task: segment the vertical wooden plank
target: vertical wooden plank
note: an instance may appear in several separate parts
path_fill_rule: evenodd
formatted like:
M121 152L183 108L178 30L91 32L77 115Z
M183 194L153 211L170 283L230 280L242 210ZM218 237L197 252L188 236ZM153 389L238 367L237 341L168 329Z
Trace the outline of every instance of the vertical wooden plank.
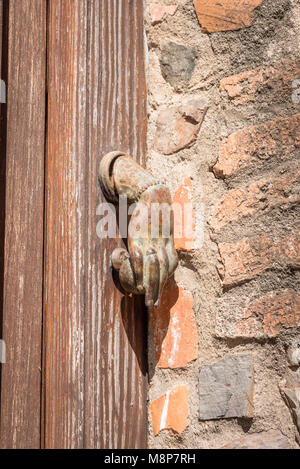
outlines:
M86 274L86 235L87 213L85 208L87 187L87 127L86 123L87 107L86 99L87 91L86 77L87 43L87 8L88 2L80 0L51 0L49 4L48 73L48 142L46 168L45 268L44 325L44 382L43 386L44 402L44 448L82 448L84 443L84 344Z
M3 335L7 349L7 362L2 368L1 413L1 446L5 448L38 448L40 444L41 349L42 313L43 234L44 163L45 93L46 27L46 2L42 0L22 0L9 2L9 15L7 107L6 190L5 237Z
M146 112L143 35L143 3L138 0L92 0L88 2L51 0L49 19L49 111L46 189L46 223L44 357L44 420L45 424L44 447L49 448L137 448L146 446L147 424L146 326L147 317L141 297L133 301L125 299L115 287L109 264L109 255L120 240L96 238L97 205L103 200L98 183L98 168L100 157L110 150L117 149L128 151L142 163L145 150Z
M144 55L143 2L126 0L108 0L102 1L92 0L89 12L89 67L88 96L89 160L88 183L89 196L88 211L88 265L90 272L88 279L85 352L87 357L85 373L86 377L85 389L86 393L86 443L87 447L118 448L141 448L147 445L147 336L146 332L147 317L142 298L136 298L134 302L122 296L114 284L108 258L115 247L122 244L119 240L110 239L106 240L95 238L96 226L99 217L95 217L97 205L104 201L97 182L97 170L100 158L109 151L120 149L130 154L143 164L145 155L146 129L146 93Z
M6 162L6 104L0 102L0 339L2 339L3 304L3 293L4 271L4 249L5 227L5 184ZM0 0L0 79L7 81L7 60L3 61L2 54L6 58L5 50L7 50L7 27L4 27L4 23L7 23L7 8L3 9L3 1ZM0 421L1 419L1 377L2 363L0 363ZM2 65L4 61L4 68Z
M2 335L2 324L3 302L3 292L4 248L5 219L5 165L6 151L5 147L6 133L6 124L4 127L4 122L6 106L4 107L4 102L3 104L0 99L0 338ZM3 17L5 13L3 10L3 1L0 0L0 79L4 80L5 73L2 69L3 39L3 35L5 34L5 30L3 27ZM0 372L0 397L1 395L1 370Z

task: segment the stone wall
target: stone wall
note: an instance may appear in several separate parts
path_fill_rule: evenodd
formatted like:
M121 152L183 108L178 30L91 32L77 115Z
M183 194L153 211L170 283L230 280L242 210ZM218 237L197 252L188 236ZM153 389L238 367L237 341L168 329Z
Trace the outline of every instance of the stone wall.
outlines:
M152 312L149 330L150 389L149 394L149 447L154 448L269 448L298 448L300 426L300 334L299 253L300 99L300 5L298 0L172 0L146 0L147 65L149 118L147 167L170 187L175 201L183 206L191 200L193 205L192 221L193 233L183 233L175 239L180 261L174 278L165 289L160 307Z

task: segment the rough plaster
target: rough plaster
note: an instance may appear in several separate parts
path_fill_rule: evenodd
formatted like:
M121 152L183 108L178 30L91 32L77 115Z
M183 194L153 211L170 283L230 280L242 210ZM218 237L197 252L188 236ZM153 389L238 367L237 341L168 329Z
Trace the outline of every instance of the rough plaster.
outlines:
M203 249L189 253L180 253L180 262L175 277L176 281L192 293L199 336L199 358L185 368L172 370L155 368L152 333L150 327L149 336L150 388L149 393L150 403L175 385L188 384L189 394L189 425L180 436L164 431L154 438L149 415L149 448L219 448L247 432L252 433L273 429L278 429L289 438L292 447L299 447L295 441L296 429L289 410L280 393L279 383L288 373L292 381L300 378L300 371L288 369L287 352L288 344L299 335L300 331L287 331L274 340L226 340L217 338L215 332L215 319L220 307L234 307L250 297L255 299L264 292L280 286L299 288L299 272L285 271L269 271L247 283L223 293L219 276L216 269L219 256L217 244L210 237L207 220L213 206L226 192L228 185L233 187L247 183L250 175L252 179L279 174L276 163L265 172L244 171L228 183L215 177L211 169L216 162L221 141L231 133L246 126L261 123L279 116L289 116L299 111L299 105L293 105L289 97L273 94L273 98L262 95L259 101L241 106L235 106L222 98L219 85L222 78L298 55L300 42L300 6L298 0L264 0L251 27L242 30L207 34L202 33L195 12L192 0L162 0L156 3L167 5L178 4L176 15L167 17L161 22L153 26L147 13L151 0L146 0L146 13L148 100L148 150L147 167L174 192L187 176L192 179L194 194L194 204L203 204L205 217ZM199 421L198 377L200 368L232 353L252 353L254 358L254 418L205 421ZM209 109L195 144L175 154L166 156L153 151L152 144L159 110L174 104L179 104L192 97L204 99L209 102ZM161 48L166 41L175 41L198 52L198 59L189 83L181 83L176 90L162 78L159 62ZM267 216L256 215L249 223L249 218L222 234L222 240L235 240L240 236L250 235L264 231L271 234L294 232L295 220L300 211L295 207L284 218L279 208Z

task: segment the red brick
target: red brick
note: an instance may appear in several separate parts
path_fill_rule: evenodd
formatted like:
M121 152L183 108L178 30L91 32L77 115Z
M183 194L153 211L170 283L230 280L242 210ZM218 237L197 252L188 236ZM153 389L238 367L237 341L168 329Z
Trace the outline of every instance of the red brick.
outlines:
M254 278L266 270L276 266L283 267L292 267L296 268L300 266L300 232L295 239L290 236L288 236L280 240L275 241L269 238L264 234L257 237L249 238L244 238L235 243L220 243L219 248L222 264L218 269L224 286L232 286Z
M190 178L186 178L184 182L176 191L173 198L174 218L174 241L176 250L181 251L190 251L194 249L195 217L192 200L193 196L192 183Z
M193 296L182 288L177 286L173 280L170 280L164 289L161 300L160 306L152 310L151 318L154 337L155 350L157 366L161 368L174 368L183 367L197 358L198 352L198 340L197 327L193 307Z
M271 159L281 161L294 156L296 149L300 147L300 113L288 118L278 118L260 125L248 127L240 131L231 134L221 146L218 162L214 167L214 172L218 177L227 178L237 173L241 170L257 164L261 165L266 161Z
M261 67L232 76L224 78L220 83L220 89L226 91L229 99L236 105L245 104L251 102L256 102L261 99L261 95L267 93L282 93L291 96L292 92L292 82L300 76L300 69L299 62L289 59L280 63L274 64L268 67Z
M207 109L206 105L203 100L193 99L179 106L173 106L160 111L158 116L156 132L154 140L154 149L163 154L168 155L176 152L191 145L196 140Z
M151 17L151 21L153 25L158 23L162 21L166 15L173 15L176 13L178 6L176 5L162 5L157 3L153 3L151 4L150 5L149 12Z
M194 4L198 18L200 24L203 32L211 32L233 30L249 27L252 23L255 17L255 9L261 4L262 0L194 0Z
M230 223L238 223L243 217L252 216L256 214L265 214L272 209L276 207L286 208L300 201L299 180L300 182L300 170L293 170L281 178L273 179L274 178L263 179L250 185L244 189L235 189L228 191L218 204L213 211L210 224L212 228L215 232L219 232Z
M228 313L221 312L217 317L216 332L218 336L235 338L239 337L252 338L269 338L277 336L286 329L296 327L300 325L300 295L293 290L273 291L253 302L242 312L238 312L228 309Z
M150 409L152 416L153 433L157 436L161 430L169 430L173 433L181 434L184 431L188 424L188 390L186 386L177 386L155 401L150 404Z

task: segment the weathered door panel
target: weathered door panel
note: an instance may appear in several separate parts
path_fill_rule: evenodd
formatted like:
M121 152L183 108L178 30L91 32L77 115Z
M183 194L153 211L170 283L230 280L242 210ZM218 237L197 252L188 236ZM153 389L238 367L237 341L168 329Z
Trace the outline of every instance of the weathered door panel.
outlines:
M43 424L44 428L43 445L47 448L125 448L144 447L146 443L146 328L147 320L142 300L126 300L115 287L109 263L109 254L121 240L97 238L97 206L103 200L98 181L98 168L100 157L110 150L119 149L131 152L141 163L144 159L146 123L145 87L143 42L143 2L126 0L93 0L89 2L51 0L49 12L48 66L48 138L46 164L45 274L44 311Z
M98 182L99 159L107 152L116 149L127 151L143 164L145 154L146 108L143 38L143 2L136 0L50 0L5 1L2 65L2 76L8 84L7 105L1 106L1 204L0 208L1 226L0 262L4 271L3 300L0 318L1 334L7 345L7 363L3 365L1 376L1 448L139 448L147 446L147 357L146 353L147 317L142 298L132 299L124 298L114 285L109 258L115 245L122 245L122 239L99 239L96 233L98 204L104 201Z
M2 337L6 344L6 364L2 365L1 388L1 446L7 448L32 448L40 446L41 349L42 323L43 257L44 179L45 113L46 29L46 2L42 0L22 0L5 3L4 17L8 23L4 25L4 29L8 28L8 42L3 44L8 50L7 101L7 115L2 123L6 127L1 146L1 164L6 166L5 228L4 285Z

